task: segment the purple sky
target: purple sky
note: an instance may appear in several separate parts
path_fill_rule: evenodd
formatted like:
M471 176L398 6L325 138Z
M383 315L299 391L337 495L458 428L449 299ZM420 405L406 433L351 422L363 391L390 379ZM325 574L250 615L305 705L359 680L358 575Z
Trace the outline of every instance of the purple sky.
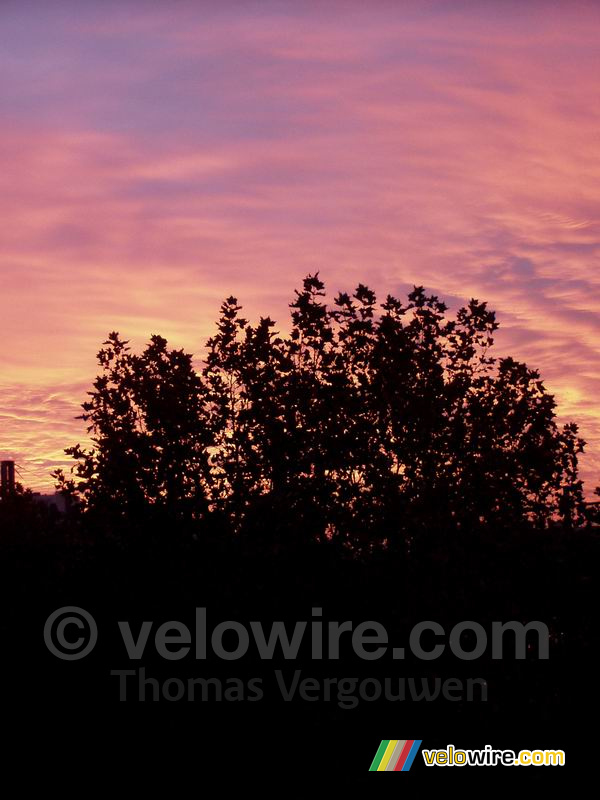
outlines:
M139 348L155 331L200 356L224 295L236 294L251 318L263 312L287 323L287 303L306 272L318 269L332 291L367 282L384 294L422 283L456 306L474 296L497 310L502 327L497 350L537 366L559 400L562 420L575 419L589 443L582 467L590 491L600 480L600 270L600 4L569 2L271 3L33 2L4 0L0 5L0 170L2 235L0 239L0 456L17 458L25 484L51 489L50 469L65 462L63 447L84 439L81 423L73 420L95 373L95 354L108 331L116 328Z

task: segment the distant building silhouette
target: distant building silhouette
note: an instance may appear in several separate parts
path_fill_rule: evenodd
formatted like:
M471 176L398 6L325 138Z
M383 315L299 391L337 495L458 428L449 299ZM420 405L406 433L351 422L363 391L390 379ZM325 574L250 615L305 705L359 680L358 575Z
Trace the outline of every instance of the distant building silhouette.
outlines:
M15 492L15 462L12 460L3 460L0 465L0 496L7 496Z
M7 497L16 493L16 465L14 460L2 460L0 463L0 498ZM65 513L67 509L67 499L62 493L44 494L40 492L32 492L31 496L34 501L61 514Z
M53 508L58 512L62 514L66 512L67 508L67 501L64 495L60 493L48 494L43 494L35 491L32 496L35 501L43 505L47 508Z

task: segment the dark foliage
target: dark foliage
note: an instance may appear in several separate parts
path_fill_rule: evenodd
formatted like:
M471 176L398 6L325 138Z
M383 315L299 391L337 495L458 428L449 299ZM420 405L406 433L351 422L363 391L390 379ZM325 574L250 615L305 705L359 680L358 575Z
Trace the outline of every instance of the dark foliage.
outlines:
M226 299L201 372L196 372L190 354L168 349L166 340L156 335L141 355L133 354L117 333L111 333L98 357L102 370L83 409L94 446L89 452L78 445L66 451L78 461L71 477L58 472L58 486L76 500L84 513L131 523L162 521L201 538L227 534L245 539L253 548L271 550L321 542L361 555L379 549L404 553L427 546L442 532L447 536L525 524L544 528L557 519L568 528L583 522L582 484L578 477L577 458L584 445L574 424L557 426L554 401L536 371L510 358L496 358L491 354L498 323L486 304L473 300L450 318L442 301L416 286L404 303L391 295L379 306L373 291L360 284L352 296L341 292L330 307L324 302L324 285L316 275L307 277L291 305L291 331L286 337L275 331L275 323L268 317L251 326L234 297Z

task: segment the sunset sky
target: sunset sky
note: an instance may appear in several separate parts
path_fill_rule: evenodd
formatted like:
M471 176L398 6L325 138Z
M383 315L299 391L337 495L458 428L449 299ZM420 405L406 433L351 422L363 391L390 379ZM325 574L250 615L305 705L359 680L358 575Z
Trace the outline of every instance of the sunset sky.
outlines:
M578 422L588 446L582 465L589 495L600 476L600 3L554 2L212 2L35 2L4 0L0 3L0 321L0 457L17 459L22 482L38 490L52 490L51 469L68 462L62 448L85 439L83 424L73 420L96 372L95 355L109 330L118 330L139 349L153 332L201 357L223 297L235 294L252 320L262 313L287 324L287 304L306 273L318 270L332 292L367 282L384 295L422 284L456 307L475 296L497 310L501 328L496 350L537 366L559 402L561 420Z

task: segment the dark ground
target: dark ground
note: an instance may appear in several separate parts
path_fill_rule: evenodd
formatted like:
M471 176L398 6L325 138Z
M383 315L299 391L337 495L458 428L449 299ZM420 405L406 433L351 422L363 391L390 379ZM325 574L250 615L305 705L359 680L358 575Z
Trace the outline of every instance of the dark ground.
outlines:
M353 782L365 776L382 736L393 732L421 738L425 747L550 748L565 749L569 771L528 768L528 780L561 780L556 773L579 774L592 747L586 724L597 712L597 653L596 620L599 552L598 529L511 532L464 542L454 540L415 558L379 557L361 563L317 547L276 556L250 553L240 545L226 547L163 536L152 544L152 534L85 545L60 525L28 535L4 528L1 553L4 751L7 765L22 757L54 780L78 766L98 776L116 775L117 765L179 774L179 770L216 777L223 790L241 777L248 786L288 786L295 780ZM186 622L193 631L195 607L207 607L209 631L222 620L252 621L311 620L311 608L322 607L324 620L378 621L387 627L391 644L407 644L411 626L422 620L435 620L448 631L459 620L475 620L489 630L491 621L544 621L550 629L550 659L538 660L535 648L522 660L490 658L489 653L475 661L462 661L450 654L429 662L413 659L364 661L343 647L339 661L311 661L310 652L302 651L298 661L262 661L251 651L240 661L196 660L192 652L182 660L168 661L157 656L151 636L141 662L129 662L116 622L127 619L136 635L142 620ZM488 682L488 702L360 701L356 708L340 708L334 698L331 702L281 701L273 670L282 668L288 681L298 667L305 677L484 677ZM142 666L159 681L172 677L263 678L264 699L256 702L173 701L119 702L118 679L109 671ZM68 604L84 608L94 616L99 630L98 646L85 659L69 662L54 657L43 644L44 623L51 612ZM410 774L462 781L491 780L488 769L427 770L419 754Z

